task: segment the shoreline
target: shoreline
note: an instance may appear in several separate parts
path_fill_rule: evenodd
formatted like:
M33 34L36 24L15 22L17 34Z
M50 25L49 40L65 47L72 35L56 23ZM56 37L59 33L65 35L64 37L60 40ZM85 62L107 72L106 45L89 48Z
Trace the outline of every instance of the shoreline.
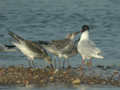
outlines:
M0 85L4 85L21 86L26 86L33 85L41 87L46 86L50 84L54 84L59 83L63 84L67 86L78 86L83 84L88 85L107 85L120 87L120 72L117 70L112 70L109 72L108 72L109 70L103 70L100 68L95 68L97 69L82 67L82 66L74 68L69 68L57 70L58 71L52 70L50 69L46 67L47 68L36 68L20 66L10 66L8 67L0 67Z

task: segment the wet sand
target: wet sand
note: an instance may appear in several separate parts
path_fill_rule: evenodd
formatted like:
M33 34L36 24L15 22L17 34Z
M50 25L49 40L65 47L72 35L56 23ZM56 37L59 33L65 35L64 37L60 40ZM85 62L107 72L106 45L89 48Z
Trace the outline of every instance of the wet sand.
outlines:
M89 68L83 67L85 66L81 66L74 68L69 68L57 70L54 70L47 67L45 68L36 68L20 66L14 66L4 67L0 67L0 85L9 85L22 86L26 86L35 85L41 87L46 86L50 84L54 84L59 83L63 84L67 86L74 86L78 85L78 86L82 84L91 85L108 85L120 87L120 74L119 70L111 69L111 67L104 68L104 66L100 66L100 65L98 66Z

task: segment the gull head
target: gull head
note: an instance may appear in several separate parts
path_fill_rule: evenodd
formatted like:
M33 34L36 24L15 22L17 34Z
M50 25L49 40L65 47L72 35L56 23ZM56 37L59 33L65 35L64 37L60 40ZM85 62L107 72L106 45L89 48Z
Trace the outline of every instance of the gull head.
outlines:
M81 32L80 30L81 34L80 40L89 40L89 34L88 29L89 31L89 26L87 25L83 25L82 28Z
M89 26L87 25L83 25L82 28L81 33L82 33L89 30Z
M76 35L80 33L80 31L76 32L75 32L67 34L66 38L73 40L74 39Z

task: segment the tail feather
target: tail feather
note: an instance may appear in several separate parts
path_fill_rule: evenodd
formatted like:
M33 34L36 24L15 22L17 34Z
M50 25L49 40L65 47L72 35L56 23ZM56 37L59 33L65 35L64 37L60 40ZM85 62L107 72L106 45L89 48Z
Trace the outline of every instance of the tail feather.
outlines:
M0 45L0 51L6 52L11 51L16 51L15 47L12 47L12 45L9 45L8 46L4 45ZM9 46L10 46L11 47L7 47Z
M15 48L17 46L13 45L6 45L5 43L5 47L10 48L8 49L12 48Z
M96 55L94 56L95 58L104 59L104 57L100 55Z
M23 41L24 39L16 34L10 31L9 30L8 34L17 41L20 42L18 41Z

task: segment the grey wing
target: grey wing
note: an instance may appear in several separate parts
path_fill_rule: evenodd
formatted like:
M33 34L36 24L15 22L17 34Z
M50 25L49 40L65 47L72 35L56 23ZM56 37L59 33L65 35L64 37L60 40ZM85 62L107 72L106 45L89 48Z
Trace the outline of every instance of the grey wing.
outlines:
M71 51L73 50L75 45L74 46L74 42L70 41L72 42L70 42L65 46L67 47L63 47L65 48L61 50L65 53L73 52Z
M96 47L96 45L93 41L89 40L87 40L86 44L87 42L89 46L90 45L92 47Z
M89 43L91 47L93 47L96 53L97 54L101 53L101 50L100 49L96 47L96 45L93 41L89 40L88 43Z
M58 51L62 53L63 52L68 52L68 50L72 49L74 45L74 43L68 39L63 39L65 40L52 40L51 43L50 41L48 45L43 45L43 47L45 47L47 49L51 48L52 49L56 51Z
M97 48L93 41L83 41L81 44L81 48L82 52L88 55L101 53L101 50Z
M49 43L49 41L44 41L41 40L37 41L32 41L35 43L41 45L48 45Z
M63 39L65 40L53 40L50 42L51 44L52 45L58 49L62 49L66 47L68 45L69 41L68 39Z
M31 40L26 40L27 43L26 43L28 47L34 51L35 52L39 52L39 55L45 55L43 56L48 55L45 49L39 44L35 42L29 41Z

